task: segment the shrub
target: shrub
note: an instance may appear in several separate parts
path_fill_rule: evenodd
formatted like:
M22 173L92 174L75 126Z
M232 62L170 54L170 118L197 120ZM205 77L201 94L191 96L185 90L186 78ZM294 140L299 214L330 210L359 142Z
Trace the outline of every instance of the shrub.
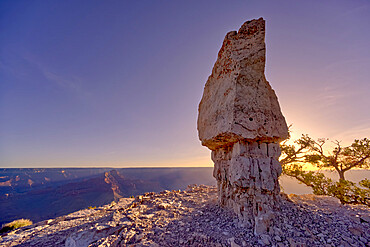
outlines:
M16 229L22 227L26 226L31 225L33 224L31 220L27 219L18 219L20 220L15 220L9 223L3 225L1 229L0 228L0 233L3 233L11 231Z
M295 140L293 145L288 145L286 140L281 145L282 155L280 160L283 173L287 175L295 178L300 182L312 188L315 195L326 195L338 198L342 204L348 203L355 204L363 204L370 207L370 179L365 179L358 184L350 181L345 178L345 172L355 168L370 169L370 139L364 138L360 140L356 140L349 146L343 147L338 140L334 142L335 146L332 152L325 152L323 147L328 139L321 138L316 141L307 135L302 135L301 139ZM332 180L319 171L308 171L304 170L304 165L309 163L319 169L328 169L337 172L339 179L338 183Z

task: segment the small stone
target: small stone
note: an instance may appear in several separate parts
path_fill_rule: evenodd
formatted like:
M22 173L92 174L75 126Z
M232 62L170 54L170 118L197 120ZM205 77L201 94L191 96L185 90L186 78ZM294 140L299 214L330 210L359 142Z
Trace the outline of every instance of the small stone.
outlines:
M322 233L318 234L317 233L317 237L324 238L326 236Z
M171 207L171 205L167 203L160 203L158 206L159 209L167 209L167 208Z
M264 234L260 236L261 238L262 243L265 245L269 245L270 243L270 239L271 241L270 236Z
M275 241L280 242L281 242L281 240L280 236L277 235L274 237Z
M241 246L235 243L235 238L233 237L229 239L228 238L228 242L229 242L231 247L239 247Z
M48 219L50 220L46 220L45 223L47 225L49 225L52 221L53 223L53 219Z
M354 243L354 240L351 238L344 235L342 235L342 239L349 243L352 243L350 244Z
M370 215L361 215L360 218L361 222L365 222L370 223Z
M361 236L362 232L360 228L354 227L348 227L348 230L353 234L357 236Z
M341 240L340 247L351 247L351 245L347 242L343 240Z
M369 241L365 238L360 236L359 239L359 240L365 244L369 243L367 242Z
M293 238L288 238L289 245L292 247L296 247L296 243Z

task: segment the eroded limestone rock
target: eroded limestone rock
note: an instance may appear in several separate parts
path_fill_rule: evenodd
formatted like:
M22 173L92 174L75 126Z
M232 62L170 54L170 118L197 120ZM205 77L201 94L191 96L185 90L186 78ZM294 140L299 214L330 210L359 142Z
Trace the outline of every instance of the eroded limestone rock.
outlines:
M219 52L217 60L205 86L203 96L199 106L198 125L199 137L203 145L212 150L212 159L214 163L214 176L217 180L219 200L220 205L231 208L243 219L251 221L255 227L255 233L259 234L268 231L274 210L279 204L279 190L278 178L281 173L281 167L278 161L280 154L280 148L278 142L288 137L288 128L279 106L275 93L267 81L264 74L265 62L265 20L261 19L248 21L242 25L238 32L234 31L228 33Z

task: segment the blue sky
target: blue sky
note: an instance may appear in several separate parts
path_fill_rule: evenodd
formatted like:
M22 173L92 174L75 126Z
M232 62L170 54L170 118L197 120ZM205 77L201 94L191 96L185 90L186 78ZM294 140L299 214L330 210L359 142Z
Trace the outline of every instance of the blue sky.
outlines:
M199 144L196 128L197 109L206 80L210 73L226 33L239 28L246 20L262 17L266 19L266 37L267 53L266 76L277 93L283 113L289 124L293 123L293 138L307 132L315 138L324 137L341 140L346 146L355 138L369 137L370 131L370 48L370 34L368 26L370 22L370 3L364 0L340 1L20 1L0 1L0 167L133 166L211 166L209 150Z

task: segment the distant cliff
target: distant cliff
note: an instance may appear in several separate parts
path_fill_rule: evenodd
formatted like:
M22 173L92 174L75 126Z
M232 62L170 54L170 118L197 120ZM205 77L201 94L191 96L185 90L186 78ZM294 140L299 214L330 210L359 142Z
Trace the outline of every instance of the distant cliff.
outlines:
M211 168L162 168L118 169L113 170L105 168L54 168L52 169L0 169L0 225L21 218L27 218L35 222L64 215L91 206L100 206L121 199L119 198L134 196L148 192L157 192L168 189L184 189L188 184L204 182L210 184L214 183Z

